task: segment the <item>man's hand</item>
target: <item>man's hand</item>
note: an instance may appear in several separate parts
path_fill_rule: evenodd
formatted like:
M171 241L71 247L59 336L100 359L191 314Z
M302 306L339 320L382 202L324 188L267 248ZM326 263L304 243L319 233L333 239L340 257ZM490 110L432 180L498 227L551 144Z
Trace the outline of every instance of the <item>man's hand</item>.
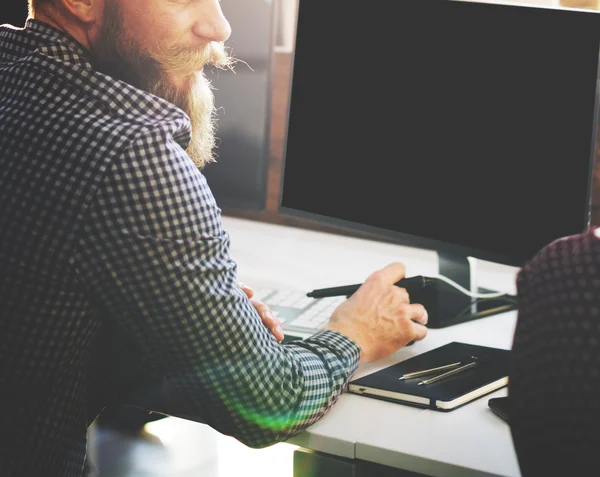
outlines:
M269 306L258 300L253 298L254 292L251 288L241 282L239 286L249 298L251 303L257 311L262 320L263 324L267 327L279 342L283 341L284 333L280 321L276 318L274 316Z
M400 263L393 263L370 275L360 288L347 300L337 307L325 329L338 331L356 342L361 347L361 362L364 363L380 359L389 355L414 340L422 340L427 333L426 325L428 318L425 308L419 304L411 304L406 290L393 284L405 277L405 266Z

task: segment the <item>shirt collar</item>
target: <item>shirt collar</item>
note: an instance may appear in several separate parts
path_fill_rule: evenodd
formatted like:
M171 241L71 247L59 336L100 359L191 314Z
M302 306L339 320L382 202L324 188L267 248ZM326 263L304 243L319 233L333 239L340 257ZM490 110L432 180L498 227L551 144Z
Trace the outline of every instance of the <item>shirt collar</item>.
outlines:
M24 29L29 32L48 43L47 48L52 55L66 61L82 64L91 68L92 66L90 52L80 43L74 38L67 33L44 22L33 18L27 18ZM52 49L52 45L58 45L64 48L56 48Z

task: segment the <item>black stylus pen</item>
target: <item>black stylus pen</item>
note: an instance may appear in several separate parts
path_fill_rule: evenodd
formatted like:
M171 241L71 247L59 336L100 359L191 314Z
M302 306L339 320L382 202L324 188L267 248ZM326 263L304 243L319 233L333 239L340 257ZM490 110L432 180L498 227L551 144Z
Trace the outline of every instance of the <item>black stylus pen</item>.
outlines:
M308 297L317 298L321 298L339 296L349 296L356 292L362 284L351 285L320 289L316 289L306 294ZM406 289L409 294L413 291L417 290L426 286L433 282L432 278L421 276L414 276L399 280L395 285Z

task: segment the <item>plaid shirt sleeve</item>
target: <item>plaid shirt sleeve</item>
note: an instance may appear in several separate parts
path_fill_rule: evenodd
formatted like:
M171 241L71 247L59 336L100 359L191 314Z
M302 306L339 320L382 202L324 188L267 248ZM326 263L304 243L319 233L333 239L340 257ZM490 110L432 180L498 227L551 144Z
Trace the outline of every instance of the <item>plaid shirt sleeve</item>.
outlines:
M110 169L89 212L79 249L72 262L95 303L101 303L103 315L129 339L146 371L176 391L183 410L168 413L204 422L252 447L262 447L295 435L323 416L336 401L358 365L359 349L355 343L337 332L325 331L296 344L280 345L264 326L249 300L236 283L236 265L229 256L229 237L222 227L219 210L204 178L170 132L157 126L143 130Z

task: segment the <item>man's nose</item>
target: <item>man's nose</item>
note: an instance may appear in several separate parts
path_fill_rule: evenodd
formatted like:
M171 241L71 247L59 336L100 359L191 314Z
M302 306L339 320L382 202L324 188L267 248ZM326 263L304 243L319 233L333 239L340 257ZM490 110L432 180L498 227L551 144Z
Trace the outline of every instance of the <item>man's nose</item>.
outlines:
M224 15L221 8L219 0L209 0L204 2L200 2L199 9L196 22L194 23L193 32L196 36L201 37L203 40L211 42L224 42L231 36L231 27Z

